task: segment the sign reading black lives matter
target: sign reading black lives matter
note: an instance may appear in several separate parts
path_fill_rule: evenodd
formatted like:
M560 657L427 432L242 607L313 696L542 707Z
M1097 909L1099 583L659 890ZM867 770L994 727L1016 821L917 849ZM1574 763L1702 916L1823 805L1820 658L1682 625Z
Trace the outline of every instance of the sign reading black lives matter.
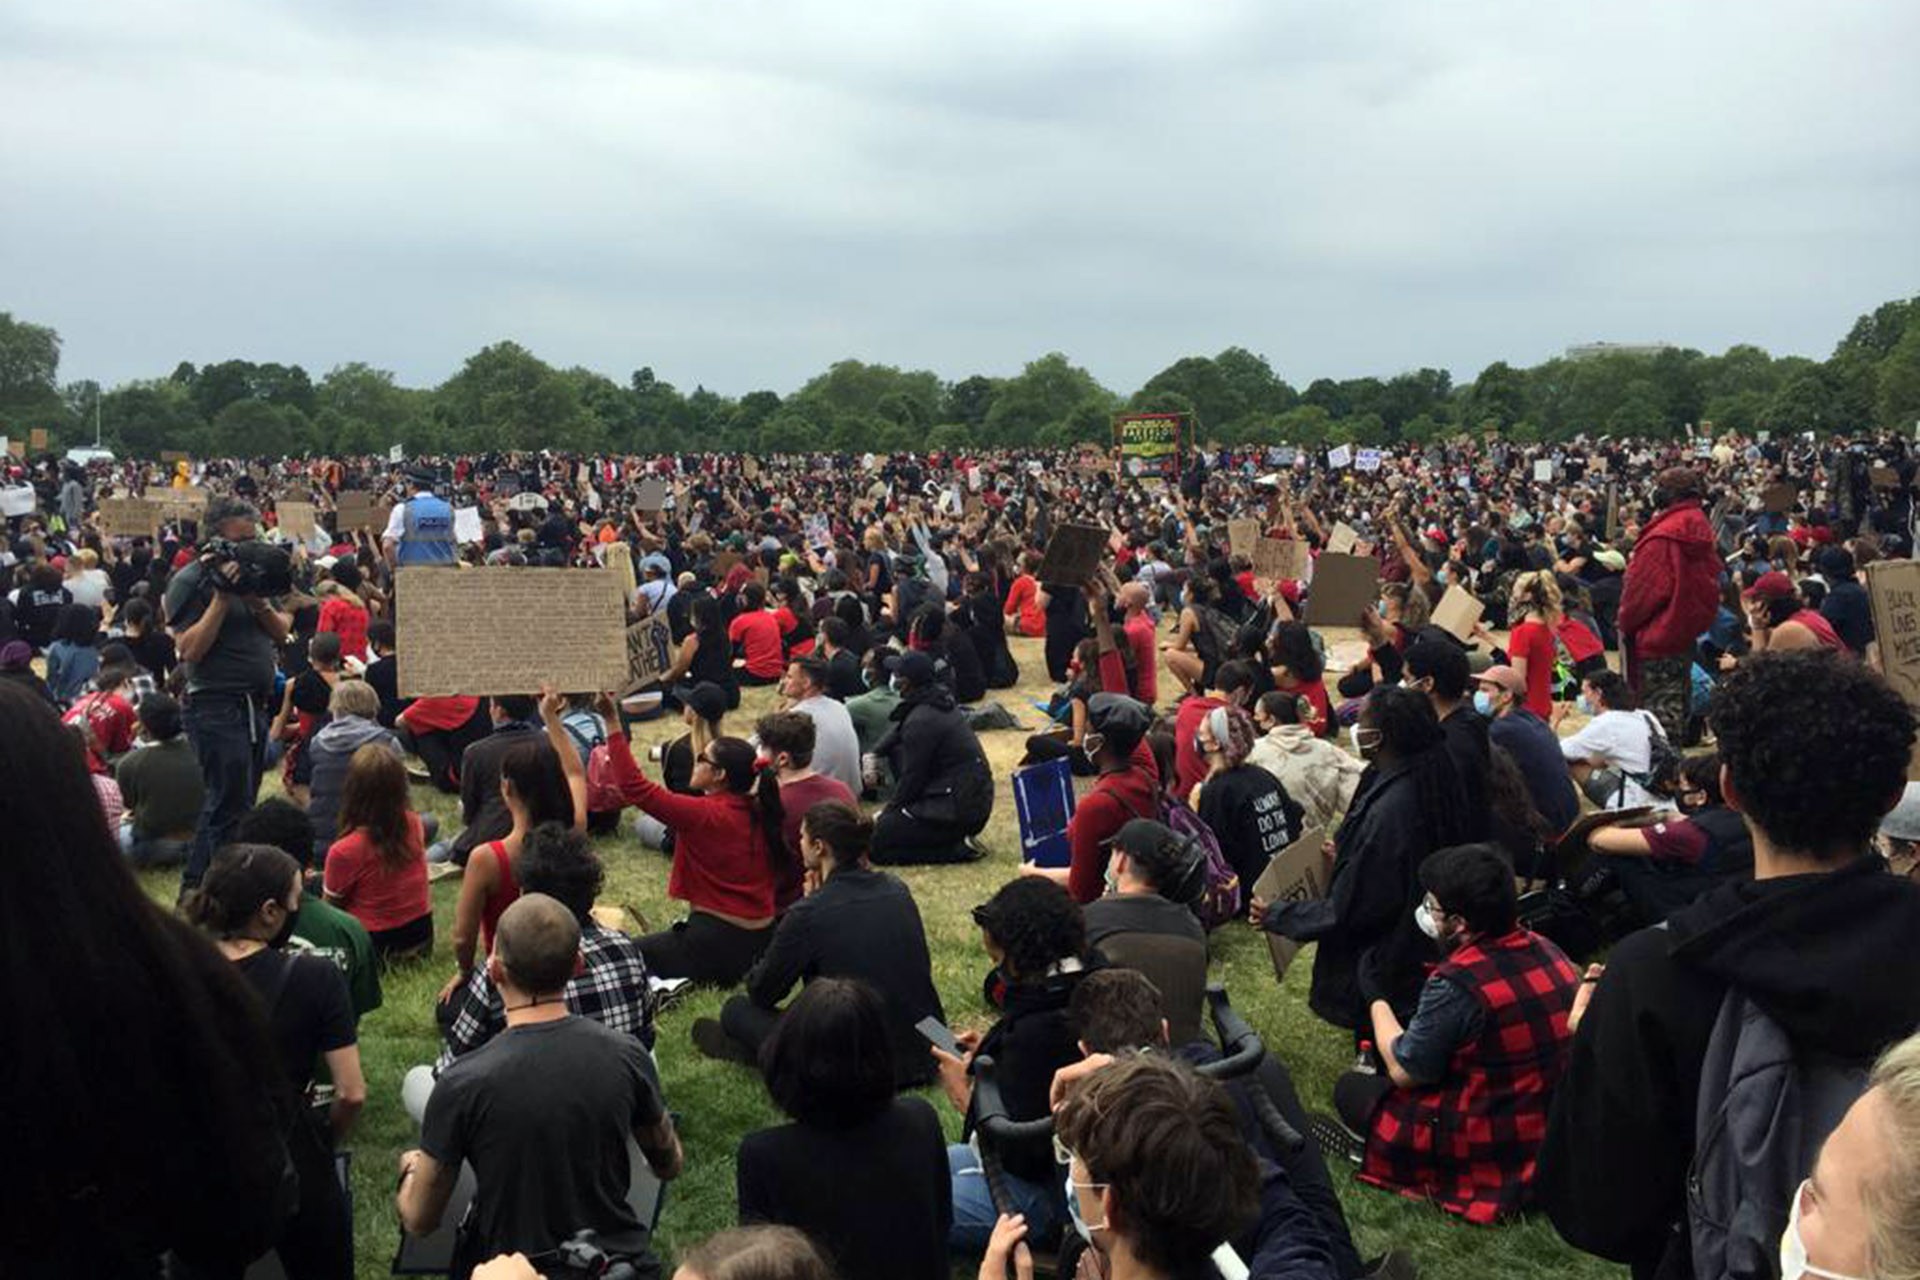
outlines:
M1115 446L1123 467L1129 475L1152 475L1167 479L1177 478L1181 465L1187 418L1183 413L1116 415L1113 426Z

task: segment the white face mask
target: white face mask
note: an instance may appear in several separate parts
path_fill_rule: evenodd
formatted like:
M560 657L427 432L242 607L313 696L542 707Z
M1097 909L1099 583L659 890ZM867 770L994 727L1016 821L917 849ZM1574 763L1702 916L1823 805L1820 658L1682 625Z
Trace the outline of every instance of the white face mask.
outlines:
M1370 759L1377 749L1381 736L1380 730L1365 728L1357 723L1349 727L1349 737L1356 753L1363 759Z
M1073 1225L1076 1231L1089 1246L1094 1246L1092 1232L1106 1229L1106 1222L1090 1223L1086 1222L1082 1215L1076 1187L1086 1187L1090 1189L1097 1189L1106 1184L1086 1183L1075 1183L1070 1168L1065 1180L1065 1192L1067 1205Z
M1820 1280L1862 1280L1860 1278L1815 1267L1807 1261L1807 1250L1800 1232L1800 1208L1808 1183L1804 1182L1794 1191L1788 1223L1780 1243L1781 1280L1802 1280L1806 1277L1814 1277Z
M1439 921L1430 910L1424 899L1416 908L1415 915L1416 924L1422 933L1431 939L1439 942L1441 935Z

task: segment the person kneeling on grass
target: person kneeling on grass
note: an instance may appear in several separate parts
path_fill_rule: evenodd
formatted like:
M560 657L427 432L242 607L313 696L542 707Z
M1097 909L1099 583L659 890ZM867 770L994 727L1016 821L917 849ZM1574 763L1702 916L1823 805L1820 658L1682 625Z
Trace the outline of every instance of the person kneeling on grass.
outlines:
M1492 845L1474 844L1439 850L1422 863L1417 874L1427 893L1416 912L1416 922L1446 953L1421 992L1419 1007L1404 1029L1365 959L1360 976L1384 1073L1348 1072L1336 1082L1334 1103L1348 1129L1366 1135L1359 1180L1437 1205L1475 1224L1487 1225L1521 1210L1527 1204L1553 1089L1564 1069L1572 1036L1569 1021L1582 973L1554 943L1518 925L1512 869Z
M453 1192L462 1161L471 1161L477 1178L471 1225L456 1245L453 1275L465 1276L477 1261L508 1252L545 1253L585 1228L596 1232L599 1247L614 1257L651 1267L646 1232L626 1199L632 1176L627 1139L634 1139L656 1178L676 1178L683 1164L679 1137L648 1072L646 1052L636 1040L569 1012L562 993L581 962L580 929L570 907L544 894L523 894L503 913L487 968L505 1009L506 1028L482 1048L454 1063L442 1074L427 1104L420 1148L401 1155L396 1207L403 1230L419 1236L436 1230Z
M932 658L922 652L908 652L889 661L889 673L900 693L900 703L891 714L896 726L876 750L896 780L892 796L876 819L873 860L883 865L936 864L973 861L983 854L975 839L991 818L995 789L991 771L977 736L948 687L938 680Z

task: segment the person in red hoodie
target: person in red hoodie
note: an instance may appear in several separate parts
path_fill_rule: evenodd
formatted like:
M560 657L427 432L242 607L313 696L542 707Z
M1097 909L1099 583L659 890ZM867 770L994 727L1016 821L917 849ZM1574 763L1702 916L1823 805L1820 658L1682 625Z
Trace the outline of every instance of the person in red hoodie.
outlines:
M1626 569L1617 620L1629 673L1643 707L1656 715L1672 741L1683 740L1691 691L1690 668L1696 639L1714 622L1719 602L1719 581L1723 568L1711 527L1702 508L1700 476L1690 468L1674 466L1656 477L1655 499L1660 509L1640 531Z
M1089 700L1087 729L1082 744L1098 774L1091 789L1079 802L1067 826L1070 860L1066 868L1046 868L1028 862L1020 867L1023 875L1042 875L1064 885L1074 900L1084 905L1103 896L1113 837L1130 819L1159 817L1159 771L1146 737L1152 720L1149 709L1124 693L1100 692Z

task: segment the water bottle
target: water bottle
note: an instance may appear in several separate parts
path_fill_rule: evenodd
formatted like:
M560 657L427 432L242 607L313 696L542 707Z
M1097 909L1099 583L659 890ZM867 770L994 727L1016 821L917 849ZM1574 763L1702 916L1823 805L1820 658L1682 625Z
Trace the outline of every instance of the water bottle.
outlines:
M1377 1075L1379 1070L1375 1055L1373 1042L1369 1040L1364 1040L1360 1043L1359 1051L1353 1066L1353 1071L1359 1074L1370 1075Z

